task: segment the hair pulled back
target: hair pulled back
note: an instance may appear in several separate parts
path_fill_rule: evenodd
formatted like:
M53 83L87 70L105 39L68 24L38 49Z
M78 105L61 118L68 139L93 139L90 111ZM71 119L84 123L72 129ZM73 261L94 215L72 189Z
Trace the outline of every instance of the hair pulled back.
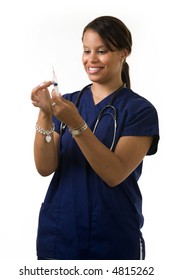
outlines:
M97 18L92 21L85 27L83 31L82 38L83 40L84 33L89 29L91 29L97 32L104 42L107 48L112 52L115 48L120 50L125 49L127 50L129 54L131 53L132 45L132 38L131 34L129 30L123 22L119 19L115 17L111 16L102 16ZM129 66L126 61L124 61L121 74L122 80L125 83L128 88L130 88Z

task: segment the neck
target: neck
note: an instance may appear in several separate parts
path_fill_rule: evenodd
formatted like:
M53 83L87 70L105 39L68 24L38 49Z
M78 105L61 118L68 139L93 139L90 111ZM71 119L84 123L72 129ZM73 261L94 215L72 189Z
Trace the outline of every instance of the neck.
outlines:
M95 102L95 104L96 104L112 93L118 90L122 87L125 87L125 85L121 80L120 82L113 85L108 85L110 86L94 83L93 84L91 88L93 96L93 98Z

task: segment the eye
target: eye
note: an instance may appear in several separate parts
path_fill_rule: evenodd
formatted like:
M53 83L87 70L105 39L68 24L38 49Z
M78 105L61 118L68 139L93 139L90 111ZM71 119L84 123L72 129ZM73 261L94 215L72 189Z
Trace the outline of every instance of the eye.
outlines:
M90 54L90 50L84 49L83 52L85 54Z
M105 50L101 49L97 51L97 53L102 55L107 53L107 50Z

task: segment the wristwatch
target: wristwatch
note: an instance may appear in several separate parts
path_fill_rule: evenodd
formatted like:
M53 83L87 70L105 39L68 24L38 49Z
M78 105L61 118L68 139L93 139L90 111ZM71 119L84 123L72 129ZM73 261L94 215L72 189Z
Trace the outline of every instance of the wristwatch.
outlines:
M73 130L69 130L71 133L73 138L74 137L80 135L82 132L86 130L88 126L86 122L84 122L84 123L81 127L72 129Z

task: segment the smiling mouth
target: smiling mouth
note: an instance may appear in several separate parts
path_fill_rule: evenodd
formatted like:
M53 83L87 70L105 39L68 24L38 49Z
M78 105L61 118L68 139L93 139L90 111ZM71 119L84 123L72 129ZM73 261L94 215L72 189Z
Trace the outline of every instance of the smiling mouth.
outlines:
M88 71L90 74L94 74L99 72L101 68L97 67L90 67L89 66Z

